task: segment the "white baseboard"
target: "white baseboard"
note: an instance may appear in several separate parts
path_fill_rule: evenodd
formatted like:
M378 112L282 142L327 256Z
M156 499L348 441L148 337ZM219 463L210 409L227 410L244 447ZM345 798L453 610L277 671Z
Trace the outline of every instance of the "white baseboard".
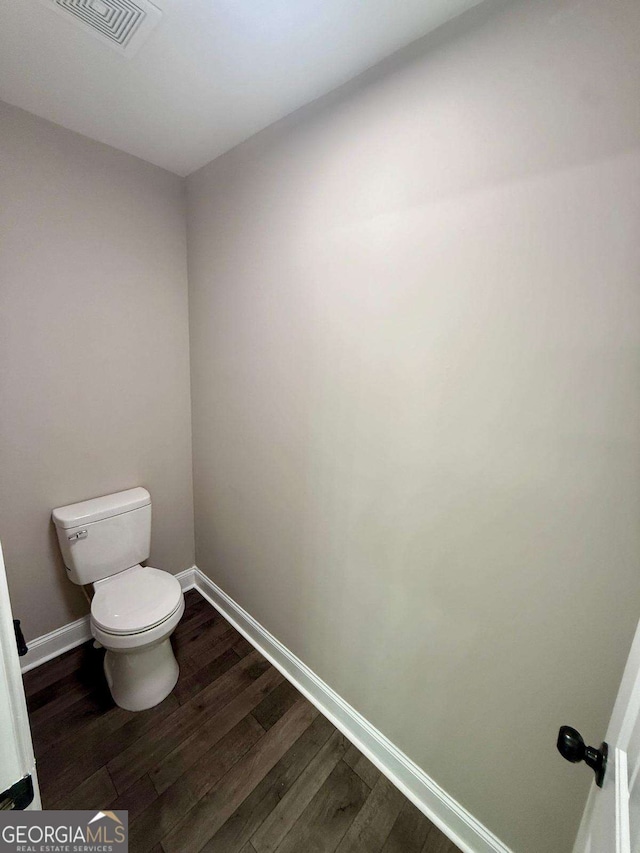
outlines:
M180 582L183 592L192 589L196 586L196 571L198 571L195 566L194 566L177 573L175 576Z
M49 633L28 642L28 653L20 659L21 671L25 673L58 656L78 646L91 639L90 619L88 615L61 627Z
M513 853L510 849L463 807L320 678L202 572L194 566L192 585L255 647L303 694L427 816L464 853Z
M29 652L20 660L21 666L21 672L25 673L58 656L86 642L91 639L90 618L88 615L28 642ZM180 581L183 592L195 586L195 566L176 574L176 578Z
M437 826L465 853L512 853L512 851L351 706L346 702L308 667L202 572L195 566L176 574L183 591L195 588L217 610L292 683ZM28 643L30 652L21 660L23 673L91 639L89 615Z

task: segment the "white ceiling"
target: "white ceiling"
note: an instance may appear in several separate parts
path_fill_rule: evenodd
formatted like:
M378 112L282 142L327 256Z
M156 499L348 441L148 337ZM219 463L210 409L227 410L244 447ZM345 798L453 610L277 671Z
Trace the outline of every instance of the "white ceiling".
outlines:
M158 26L133 58L124 57L54 11L41 0L0 0L0 99L185 176L278 119L345 82L392 53L481 1L477 0L154 0L164 13Z

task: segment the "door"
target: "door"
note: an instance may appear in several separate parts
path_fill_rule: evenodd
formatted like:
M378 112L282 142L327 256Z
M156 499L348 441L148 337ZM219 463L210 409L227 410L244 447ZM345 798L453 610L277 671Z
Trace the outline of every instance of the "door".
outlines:
M573 853L640 853L640 739L640 626L638 626L605 739L608 746L608 757L602 788L592 785Z
M2 550L0 544L0 808L8 809L17 808L41 809L36 777L34 755L17 649Z

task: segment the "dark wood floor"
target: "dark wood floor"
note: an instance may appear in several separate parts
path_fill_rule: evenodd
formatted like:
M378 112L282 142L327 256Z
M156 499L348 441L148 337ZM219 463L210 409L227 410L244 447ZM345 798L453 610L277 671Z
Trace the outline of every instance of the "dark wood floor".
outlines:
M334 853L458 853L457 849L357 750L194 590L186 594L187 610L173 637L182 673L172 694L158 707L139 713L127 712L113 705L102 674L102 652L86 644L24 675L44 809L129 809L131 852L176 853Z

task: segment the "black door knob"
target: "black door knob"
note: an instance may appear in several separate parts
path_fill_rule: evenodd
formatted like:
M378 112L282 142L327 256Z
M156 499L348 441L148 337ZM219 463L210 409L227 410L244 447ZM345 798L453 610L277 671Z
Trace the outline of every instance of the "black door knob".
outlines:
M573 763L578 763L584 760L586 764L594 770L598 787L602 787L606 770L608 751L608 745L603 741L599 750L590 746L586 746L582 737L577 730L569 726L561 726L558 734L557 747L561 755L567 760Z
M20 620L14 619L13 622L16 640L17 647L19 656L23 656L27 654L28 648L25 642L24 637L20 624Z

